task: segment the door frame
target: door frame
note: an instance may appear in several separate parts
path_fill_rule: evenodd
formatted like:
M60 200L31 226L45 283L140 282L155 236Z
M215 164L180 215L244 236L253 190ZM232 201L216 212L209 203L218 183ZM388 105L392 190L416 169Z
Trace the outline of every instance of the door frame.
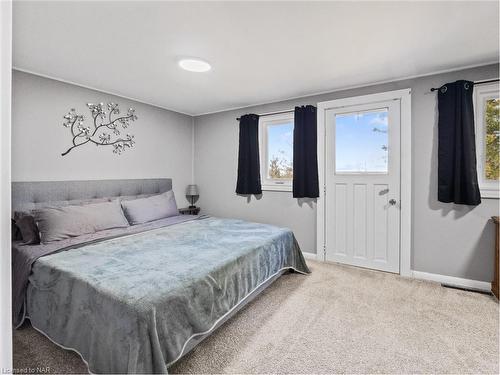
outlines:
M400 177L401 181L400 192L400 204L401 208L400 229L400 276L411 276L412 212L411 187L412 183L411 140L411 88L372 94L338 99L317 103L318 109L317 124L318 144L318 164L319 186L323 187L322 192L317 200L317 261L326 262L326 248L325 244L326 236L326 193L327 189L325 177L326 171L325 153L326 149L326 119L325 112L330 109L349 106L374 103L391 100L400 100L401 105L400 112Z
M1 252L0 257L0 332L5 333L0 336L0 368L6 373L10 373L13 366L12 358L12 314L11 303L12 299L11 257L11 139L11 103L12 81L12 0L0 1L0 128L0 248Z

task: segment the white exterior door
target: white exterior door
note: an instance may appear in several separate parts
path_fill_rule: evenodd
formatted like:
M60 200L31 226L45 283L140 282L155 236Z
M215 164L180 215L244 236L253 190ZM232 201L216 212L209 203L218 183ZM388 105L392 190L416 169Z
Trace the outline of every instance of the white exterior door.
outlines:
M325 260L391 272L399 273L400 243L400 175L400 159L401 103L399 99L374 102L363 102L362 96L357 104L329 108L324 111L325 131L325 240Z

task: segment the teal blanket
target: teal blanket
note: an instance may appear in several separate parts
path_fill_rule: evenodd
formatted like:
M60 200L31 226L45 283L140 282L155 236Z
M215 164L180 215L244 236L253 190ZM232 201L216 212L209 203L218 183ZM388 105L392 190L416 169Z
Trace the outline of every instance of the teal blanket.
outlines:
M124 237L112 239L45 256L34 263L27 293L27 312L34 327L40 330L60 345L77 350L89 365L90 371L98 373L167 373L167 367L181 357L190 341L198 335L208 332L247 296L265 282L285 269L293 269L305 274L309 271L291 230L274 226L229 219L208 218L178 224Z

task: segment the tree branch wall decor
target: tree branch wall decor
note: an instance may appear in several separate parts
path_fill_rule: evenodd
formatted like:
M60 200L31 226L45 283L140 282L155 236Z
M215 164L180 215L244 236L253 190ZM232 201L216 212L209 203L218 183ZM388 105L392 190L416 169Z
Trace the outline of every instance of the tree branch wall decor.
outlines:
M91 103L86 103L89 109L93 120L93 127L84 126L85 116L78 114L74 108L69 111L63 118L65 119L63 126L71 130L72 138L72 145L68 150L61 154L63 156L67 155L73 149L84 145L88 143L98 146L112 146L114 154L120 154L128 148L134 147L134 136L127 133L124 137L120 137L121 133L119 126L123 129L127 129L131 121L135 121L137 117L133 108L129 108L127 114L123 116L119 116L113 119L113 115L120 115L120 110L118 104L112 102L107 104L107 112L104 103L95 104Z

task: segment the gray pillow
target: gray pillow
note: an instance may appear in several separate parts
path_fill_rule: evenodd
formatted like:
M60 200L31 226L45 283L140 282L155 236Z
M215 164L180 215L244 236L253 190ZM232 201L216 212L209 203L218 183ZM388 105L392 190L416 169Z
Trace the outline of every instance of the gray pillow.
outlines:
M19 227L17 225L15 220L11 218L11 240L13 241L17 241L22 240L22 238Z
M97 203L78 206L48 207L35 210L35 220L40 233L41 242L44 243L55 241L112 228L127 227L128 223L124 215L119 200L109 202Z
M178 212L174 194L172 190L170 190L162 194L149 197L132 200L121 201L121 204L127 219L131 225L139 224L177 215L178 215Z
M22 215L24 216L19 216L17 220L16 219L16 224L19 229L22 238L23 244L28 245L32 245L39 244L40 240L39 231L35 221L34 217L30 215Z
M22 240L24 244L28 245L39 244L40 242L40 237L39 230L34 219L35 211L44 208L53 208L65 206L73 206L77 205L80 206L84 205L112 201L109 197L105 198L98 198L82 200L42 202L35 204L36 208L27 208L24 210L14 212L14 220L17 231L17 236L11 238L18 240Z

